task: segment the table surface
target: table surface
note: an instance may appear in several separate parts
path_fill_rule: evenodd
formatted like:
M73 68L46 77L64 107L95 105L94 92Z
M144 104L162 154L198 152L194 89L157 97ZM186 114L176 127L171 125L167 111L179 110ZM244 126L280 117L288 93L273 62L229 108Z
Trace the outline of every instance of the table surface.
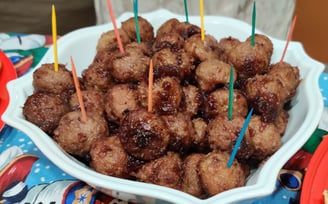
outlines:
M128 203L111 197L110 197L99 192L82 182L67 174L52 163L41 153L28 136L16 129L6 126L0 131L0 203L12 203L16 202L25 203L48 203L52 202L61 203L63 200L69 203L77 202L82 203ZM281 170L277 178L276 189L271 195L257 199L254 203L299 203L302 182L308 165L316 149L320 144L322 137L328 133L328 101L328 73L323 73L320 77L319 82L323 96L325 107L321 122L318 128L313 134L309 140L284 166ZM33 70L47 50L52 41L52 37L45 35L27 35L0 33L0 50L3 50L13 63L19 77ZM12 190L14 186L20 190L16 192ZM11 174L7 173L12 170Z

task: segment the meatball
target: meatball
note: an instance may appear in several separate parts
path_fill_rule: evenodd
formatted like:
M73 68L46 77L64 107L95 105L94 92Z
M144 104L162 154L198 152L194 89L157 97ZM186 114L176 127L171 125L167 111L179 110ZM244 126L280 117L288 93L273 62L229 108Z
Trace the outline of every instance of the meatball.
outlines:
M159 36L163 36L169 33L171 33L175 32L175 31L177 27L180 23L178 19L174 18L172 18L166 21L162 24L160 26L157 30L156 36L158 37Z
M185 41L184 48L186 51L188 53L196 59L196 60L203 61L210 59L218 59L219 57L218 53L219 53L218 41L212 36L210 35L205 35L205 37L204 42L201 38L200 34L197 34L193 35Z
M138 22L139 30L140 40L144 42L148 42L153 41L154 37L154 31L153 27L147 20L142 17L138 16ZM127 20L122 22L121 25L122 30L124 30L130 38L131 40L136 41L136 30L135 19L132 17Z
M201 93L198 87L191 85L186 85L188 86L183 86L182 88L184 95L184 103L183 112L187 114L187 115L191 117L197 114L200 107L203 102L203 98Z
M275 125L279 131L280 135L282 136L285 132L287 125L289 117L289 113L287 111L283 110L278 114L278 115L275 121L274 122Z
M164 77L155 81L155 82L153 86L153 92L152 96L154 105L153 108L155 112L161 115L172 115L177 113L179 109L182 100L183 94L182 88L176 78L170 77Z
M217 59L210 59L199 64L196 69L195 77L199 85L199 86L202 90L207 92L211 91L217 87L215 86L227 84L230 82L230 65L224 62ZM235 81L236 77L237 79L235 70L233 68L234 81Z
M234 47L234 49L231 49L229 53L228 54L228 63L234 65L232 66L236 69L239 78L247 78L255 76L257 74L264 74L268 72L269 70L269 66L271 58L272 57L268 57L268 55L265 49L261 49L260 50L258 46L251 46L249 42L241 42L241 43Z
M182 178L182 185L181 190L187 193L197 197L202 198L204 195L204 190L203 190L199 175L198 168L199 163L203 158L206 155L198 153L197 153L193 153L189 155L183 160L182 169L183 173Z
M58 65L58 71L54 71L54 64L43 64L42 66L37 69L33 72L33 82L32 82L35 90L38 91L49 92L53 93L58 94L73 92L74 92L75 88L73 77L70 71L66 69L65 65L61 64Z
M229 61L228 60L228 53L233 49L239 44L241 43L238 39L230 36L221 39L218 44L219 50L219 59L225 62Z
M102 92L95 90L90 90L92 89L88 90L85 90L81 91L83 102L87 113L88 112L93 114L97 114L102 116L104 114L105 106L104 97ZM75 93L70 96L70 100L69 103L72 110L79 110L80 108L80 106L78 98L77 93Z
M202 150L207 148L208 146L207 129L207 124L203 118L196 118L192 120L194 131L195 129L195 137L193 143L195 147L195 149Z
M268 57L271 58L271 56L273 52L273 46L272 42L269 37L268 37L265 35L256 33L254 36L255 47L259 48L257 49L262 49L266 52ZM246 39L247 44L248 43L251 43L252 37L253 36L251 36Z
M159 116L153 114L143 109L138 109L140 110L129 111L122 120L119 129L118 135L122 144L124 149L130 154L135 157L142 160L152 160L160 157L166 153L167 147L169 143L170 135L168 128L164 120Z
M90 63L89 67L82 72L82 77L84 84L86 87L86 89L98 90L104 92L113 84L113 78L112 78L110 70L108 68L104 67L104 64L100 62L95 62L91 64Z
M58 95L50 93L42 92L36 92L31 95L27 97L23 107L23 114L27 120L31 122L37 126L42 130L52 136L53 131L58 125L61 117L65 114L70 111L69 105Z
M195 68L194 64L194 59L187 53L183 50L180 50L176 52L172 52L169 48L165 48L155 53L153 57L152 57L154 69L154 78L158 78L168 76L176 77L181 80L183 80L186 76L190 75Z
M114 30L109 30L109 31L102 33L98 41L96 48L97 52L100 51L104 50L111 51L119 49L119 47L116 35ZM122 29L118 29L119 34L121 42L123 46L129 43L130 41L130 39L126 32Z
M214 118L218 115L223 113L227 113L228 112L229 102L229 90L226 88L220 88L222 89L217 89L215 90L205 97L204 104L204 114L208 119ZM242 94L242 92L237 89L234 89L233 94L233 108L232 112L240 114L242 116L246 116L248 112L248 106L246 97Z
M137 109L139 107L138 102L136 99L137 98L137 94L136 90L131 88L129 84L117 84L115 85L109 89L105 95L105 109L107 116L107 120L111 121L119 123L119 122L124 116L125 112Z
M124 53L117 53L117 54L113 56L111 73L113 77L114 77L116 81L125 83L126 82L132 82L142 80L147 73L149 66L150 59L147 46L144 44L131 43L126 46L126 49Z
M251 120L250 120L248 128L250 132L250 137L254 146L255 150L253 155L251 156L254 158L260 160L262 160L269 156L270 156L280 148L281 144L281 140L280 133L276 126L272 123L267 123L262 121L260 116L252 116Z
M96 114L88 114L86 123L82 121L82 115L80 111L73 111L65 114L60 120L58 127L54 130L54 134L53 138L65 151L73 155L78 156L82 158L88 155L92 144L94 140L103 137L108 136L109 131L106 120L103 117Z
M196 134L193 128L193 125L191 120L190 117L182 113L178 113L175 115L171 115L163 116L163 120L164 119L171 134L170 135L169 149L173 151L177 152L181 154L185 154L189 148L190 148Z
M183 48L184 42L184 41L183 37L179 34L175 32L170 32L172 33L167 33L163 35L159 36L157 36L154 42L153 46L153 50L156 52L162 49L167 48L175 52Z
M181 188L182 161L178 154L172 152L168 152L167 154L157 159L151 161L142 166L140 170L134 174L133 174L139 182L140 181L148 183L151 183L176 189L180 190Z
M90 151L90 159L91 157L90 165L94 170L98 172L106 175L113 176L121 178L130 178L127 167L128 160L128 156L121 144L119 139L116 135L108 137L103 137L96 140L92 143Z
M266 122L273 122L277 118L279 113L282 109L288 95L285 90L281 81L275 77L268 75L256 75L255 77L247 79L243 88L249 105L254 108L254 112L261 115L263 120Z
M186 39L193 35L202 33L200 27L193 24L188 23L184 22L180 22L180 21L174 18L172 18L163 23L158 29L157 32L157 37L159 36L163 36L172 33L178 33L184 39Z
M289 100L296 95L296 90L300 82L300 75L298 67L294 67L289 64L285 62L282 63L278 63L270 65L270 70L268 74L279 79L282 83L283 87L287 92L287 96L286 100Z
M224 191L239 187L245 185L245 177L244 172L240 164L237 160L234 160L232 166L229 168L227 165L230 155L226 152L212 152L203 157L199 163L199 173L201 182L204 189L208 196L212 196Z
M245 118L235 113L232 120L228 120L228 117L225 115L220 115L211 121L209 123L207 127L209 145L212 150L220 150L230 152L232 152L236 141L244 124ZM254 151L254 149L248 128L247 128L243 139L237 153L236 158L241 159L247 159L251 157Z

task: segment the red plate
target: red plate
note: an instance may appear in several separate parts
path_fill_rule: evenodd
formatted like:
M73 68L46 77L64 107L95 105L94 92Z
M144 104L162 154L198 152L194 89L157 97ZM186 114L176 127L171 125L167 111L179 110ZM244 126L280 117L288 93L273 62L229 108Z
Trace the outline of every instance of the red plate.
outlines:
M4 53L0 50L0 62L1 66L0 73L0 115L1 117L3 113L6 109L9 103L9 96L7 90L6 85L9 81L17 78L17 74L15 69L12 63L11 62ZM4 123L0 117L0 130L4 127Z
M328 190L328 136L327 134L316 150L310 162L305 175L302 188L301 197L301 204L324 204L324 198L323 194L324 190Z

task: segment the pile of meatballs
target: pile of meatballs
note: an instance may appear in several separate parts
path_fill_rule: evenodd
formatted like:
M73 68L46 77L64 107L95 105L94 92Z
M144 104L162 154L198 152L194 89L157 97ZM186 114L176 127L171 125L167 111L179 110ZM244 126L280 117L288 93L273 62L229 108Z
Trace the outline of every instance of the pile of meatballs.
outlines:
M62 149L89 165L96 171L106 175L174 188L203 199L233 188L243 186L252 168L255 168L281 147L281 137L285 131L289 116L290 101L296 93L300 81L299 68L285 62L270 64L274 46L269 38L262 34L255 34L255 45L251 45L251 36L243 41L230 36L218 40L208 33L202 41L200 27L172 18L163 23L155 33L153 26L144 18L138 17L141 42L136 41L135 19L131 18L121 23L119 34L125 52L120 52L114 30L102 33L98 41L93 62L84 69L79 80L81 85L83 99L87 114L87 121L83 121L71 71L60 63L58 72L54 71L54 64L44 64L33 72L34 93L27 98L23 108L23 113L27 120L38 126L58 143ZM243 140L231 167L226 166L231 153L248 113L252 107L254 111ZM150 59L153 63L153 68L152 111L148 111L148 76ZM232 69L234 86L232 118L228 118L229 84Z

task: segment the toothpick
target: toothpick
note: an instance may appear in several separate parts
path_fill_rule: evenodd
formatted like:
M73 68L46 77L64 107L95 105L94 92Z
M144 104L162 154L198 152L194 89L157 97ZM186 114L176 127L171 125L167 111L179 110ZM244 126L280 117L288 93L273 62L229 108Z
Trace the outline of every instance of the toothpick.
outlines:
M82 122L85 123L87 122L87 116L85 108L81 91L80 86L76 72L76 70L74 62L72 56L70 56L71 67L73 76L73 78L75 86L78 99L81 110L82 118Z
M203 4L203 0L198 1L200 2L200 10L201 26L201 39L203 42L205 38L204 23L204 11Z
M279 63L282 64L283 61L288 47L289 43L291 40L293 33L293 32L295 25L297 17L296 15L295 15L292 22L290 27L289 32L286 43L285 47L283 51L283 53L281 59Z
M152 108L153 104L152 98L153 82L153 63L151 58L149 67L148 88L148 112L152 112Z
M119 49L121 53L124 53L124 49L122 44L119 32L117 27L114 13L112 7L110 0L107 0L107 4L111 19L114 29L114 32L118 43Z
M53 44L54 60L54 69L57 73L58 69L58 61L57 44L57 33L56 16L55 7L56 6L52 5L52 32Z

